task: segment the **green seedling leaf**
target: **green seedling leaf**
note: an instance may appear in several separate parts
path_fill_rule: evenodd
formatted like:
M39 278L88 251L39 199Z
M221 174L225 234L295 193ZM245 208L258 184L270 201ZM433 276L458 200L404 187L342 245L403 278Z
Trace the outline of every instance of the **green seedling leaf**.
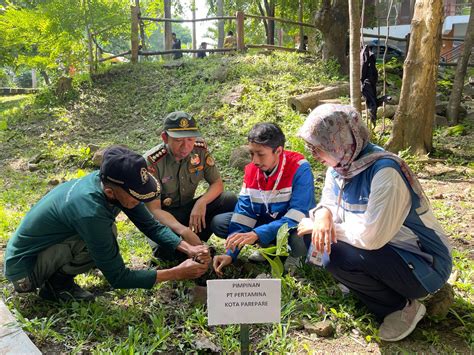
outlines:
M272 275L273 277L277 278L281 278L283 274L284 269L283 264L278 256L273 259L268 256L264 254L261 255L264 256L264 257L269 263L271 267Z
M279 228L277 235L277 245L276 243L277 249L277 255L286 256L288 255L288 246L289 230L288 225L289 224L285 223Z

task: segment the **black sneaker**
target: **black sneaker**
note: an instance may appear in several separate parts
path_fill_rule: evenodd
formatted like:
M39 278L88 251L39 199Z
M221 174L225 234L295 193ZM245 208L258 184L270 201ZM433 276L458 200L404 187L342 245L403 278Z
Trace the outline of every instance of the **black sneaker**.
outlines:
M44 285L39 291L39 296L44 299L55 302L63 301L64 302L73 300L80 301L92 301L95 299L94 295L90 292L81 288L80 286L73 282L71 286L64 289L55 289L48 280Z

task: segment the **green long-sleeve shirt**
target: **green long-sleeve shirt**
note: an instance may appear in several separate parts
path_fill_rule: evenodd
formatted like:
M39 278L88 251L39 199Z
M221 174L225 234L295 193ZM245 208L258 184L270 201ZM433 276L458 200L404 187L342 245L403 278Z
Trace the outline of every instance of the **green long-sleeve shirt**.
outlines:
M150 288L154 285L156 278L156 270L131 270L125 266L119 250L118 244L112 230L112 226L118 213L122 210L137 227L144 234L165 249L171 250L175 249L182 240L167 227L157 222L142 203L132 209L127 209L119 205L112 205L106 198L101 185L98 170L82 178L69 181L56 187L41 199L26 215L8 243L5 255L5 275L9 280L14 281L29 275L35 266L37 255L42 251L53 245L61 242L70 237L78 235L86 244L89 252L96 265L114 288Z

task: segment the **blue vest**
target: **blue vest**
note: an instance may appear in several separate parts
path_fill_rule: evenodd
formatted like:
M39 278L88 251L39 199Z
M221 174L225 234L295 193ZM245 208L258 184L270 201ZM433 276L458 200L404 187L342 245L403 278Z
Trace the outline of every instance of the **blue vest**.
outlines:
M370 195L370 190L372 179L379 170L389 167L399 172L410 192L412 204L408 215L403 224L415 234L412 240L397 241L395 237L388 245L394 249L404 260L427 291L431 293L436 291L444 285L450 275L452 267L452 260L445 236L426 226L420 218L426 211L419 211L420 199L414 192L401 170L400 166L395 160L388 158L381 158L365 170L351 179L346 180L341 201L342 213L364 213L366 209ZM381 151L382 148L369 144L361 154L365 154L369 150ZM335 184L334 192L335 196L339 195L339 186ZM334 179L339 177L338 173L332 169L331 173Z

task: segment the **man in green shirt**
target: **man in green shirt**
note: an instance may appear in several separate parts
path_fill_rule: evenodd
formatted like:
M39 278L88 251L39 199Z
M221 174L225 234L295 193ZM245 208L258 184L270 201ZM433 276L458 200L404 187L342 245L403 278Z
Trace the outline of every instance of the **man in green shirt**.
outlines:
M152 288L154 284L168 280L176 280L197 278L207 271L210 255L206 246L192 246L154 219L142 202L150 202L159 196L160 186L154 177L148 173L145 160L139 155L124 147L113 146L105 151L100 171L96 171L82 178L69 181L56 187L31 208L8 243L5 255L5 275L14 285L16 292L33 292L40 287L39 296L52 301L75 299L84 300L92 300L94 296L74 283L74 276L97 267L114 288ZM143 234L158 244L163 251L173 256L176 250L185 254L190 258L175 267L163 270L132 270L126 267L122 258L116 238L115 218L122 210Z
M211 221L216 215L227 212L232 212L237 202L237 198L234 194L224 191L224 185L214 160L208 151L206 143L202 139L194 118L185 112L178 111L168 114L164 121L163 131L161 135L163 142L145 153L144 157L147 161L149 170L158 180L162 189L160 198L147 203L148 209L160 222L169 227L177 234L192 245L200 245L203 241L207 241L213 232L211 228ZM204 180L210 185L204 194L195 199L195 193L199 183Z

